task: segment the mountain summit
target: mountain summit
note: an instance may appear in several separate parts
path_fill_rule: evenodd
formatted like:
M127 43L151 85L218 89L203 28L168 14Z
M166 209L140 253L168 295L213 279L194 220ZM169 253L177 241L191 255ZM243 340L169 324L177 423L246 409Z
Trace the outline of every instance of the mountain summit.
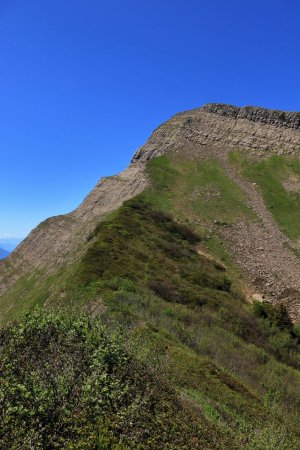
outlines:
M182 112L174 116L155 130L147 143L136 152L133 161L149 159L163 153L173 146L178 145L178 141L186 140L200 146L213 145L228 149L243 149L263 157L264 152L269 152L280 154L299 154L300 113L286 112L255 107L239 107L223 104L207 104L202 107L194 110Z
M147 162L152 159L167 154L177 155L183 158L210 158L217 161L230 179L238 186L245 196L245 202L258 218L258 222L250 225L240 222L231 224L230 228L222 229L222 234L236 263L245 274L254 291L274 301L278 298L287 302L294 317L298 314L298 295L291 294L289 300L285 298L287 292L298 292L300 288L300 270L298 257L294 254L298 247L296 240L283 233L283 229L272 212L272 207L265 204L264 193L259 185L249 179L242 176L237 166L229 163L228 155L232 152L239 152L253 162L266 161L271 157L298 158L300 153L300 113L271 110L255 107L238 107L222 104L206 104L200 108L176 114L156 129L145 144L135 154L128 168L116 176L102 178L77 209L68 214L50 218L38 225L10 256L7 263L0 264L0 293L4 294L15 282L21 276L36 270L51 274L56 272L59 267L74 262L84 251L82 244L100 220L120 206L124 201L133 197L146 189L149 185L149 177L147 173ZM216 216L211 226L215 228Z
M75 211L48 219L31 232L12 254L0 262L0 364L0 448L141 449L157 450L164 449L299 449L300 359L300 114L249 107L240 108L228 105L209 104L197 109L177 114L156 129L145 144L137 150L128 168L118 175L101 179Z

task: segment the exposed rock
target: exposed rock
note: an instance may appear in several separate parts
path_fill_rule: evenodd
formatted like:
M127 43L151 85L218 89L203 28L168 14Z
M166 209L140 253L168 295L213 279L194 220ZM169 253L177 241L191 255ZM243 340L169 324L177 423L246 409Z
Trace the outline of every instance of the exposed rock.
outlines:
M237 223L229 227L220 227L217 218L212 225L223 237L228 249L254 289L272 302L280 299L286 303L295 318L300 316L300 272L299 257L292 250L295 244L287 239L278 228L272 216L266 208L255 183L251 183L241 179L227 160L226 155L230 149L240 149L256 157L266 157L273 154L300 156L300 113L274 111L253 107L240 108L228 105L216 104L208 104L201 108L177 114L155 130L143 147L136 152L129 167L118 176L102 178L96 186L77 209L71 213L51 218L40 224L18 247L5 261L0 261L0 294L6 291L19 277L36 269L44 270L48 273L52 273L62 265L67 264L77 258L85 247L86 240L98 221L121 205L123 201L132 197L145 189L147 185L147 178L145 172L145 163L150 159L168 152L184 152L186 158L199 156L216 158L221 164L226 173L245 193L249 207L254 211L258 218L258 222L248 223ZM192 194L193 198L202 195L209 200L218 197L220 194L213 186L204 191L196 188ZM285 185L286 189L296 192L295 183ZM288 300L292 291L292 301ZM208 228L207 233L214 232Z
M139 149L133 157L133 161L144 161L160 155L164 153L180 143L183 139L188 142L199 145L198 152L201 153L201 146L216 145L221 143L222 147L229 149L244 149L257 155L270 153L279 154L300 154L300 113L294 113L270 110L254 107L247 107L239 108L234 106L219 104L208 104L200 108L177 114L155 130L144 146Z
M256 293L252 295L252 300L255 301L262 302L264 301L264 297L263 295L259 293Z
M68 214L52 217L39 224L4 262L0 261L0 294L4 292L22 275L35 269L45 269L47 273L53 272L61 265L70 262L81 251L81 244L85 242L88 236L94 228L96 223L108 213L116 209L126 200L136 195L146 188L147 182L143 163L131 165L118 175L101 179L76 210Z
M292 176L294 177L289 176L288 178L283 180L282 184L284 188L287 192L296 193L300 193L300 177L298 176Z

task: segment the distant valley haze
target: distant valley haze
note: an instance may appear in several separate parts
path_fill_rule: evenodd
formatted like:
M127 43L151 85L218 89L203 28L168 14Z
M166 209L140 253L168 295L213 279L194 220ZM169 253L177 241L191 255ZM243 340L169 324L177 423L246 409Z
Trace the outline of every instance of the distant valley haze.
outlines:
M0 249L1 249L9 254L9 253L13 251L17 246L25 237L18 236L14 236L3 234L1 235L0 233Z
M9 254L9 252L1 248L0 249L0 259L2 259L8 256Z

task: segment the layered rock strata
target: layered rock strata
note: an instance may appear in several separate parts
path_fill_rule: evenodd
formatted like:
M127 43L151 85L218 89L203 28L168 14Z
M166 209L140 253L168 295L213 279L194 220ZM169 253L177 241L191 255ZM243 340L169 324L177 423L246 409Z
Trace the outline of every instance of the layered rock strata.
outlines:
M80 248L84 249L86 240L96 224L125 201L143 191L148 185L145 167L147 161L170 151L184 152L193 156L217 157L227 171L229 176L245 190L243 186L226 165L225 153L234 148L256 157L265 157L275 154L300 156L300 113L275 111L254 107L238 107L220 104L207 104L200 108L177 114L156 129L145 144L135 154L129 167L119 175L102 178L77 209L69 214L53 217L43 222L35 229L30 234L6 260L0 262L0 294L5 292L20 276L31 273L37 269L50 273L74 260L80 253ZM261 285L265 284L265 293L274 297L284 295L289 289L293 290L293 304L300 308L298 298L299 284L297 280L291 284L288 277L275 283L272 279L280 276L280 264L275 263L276 273L273 278L271 267L269 277L264 273L267 269L261 266L260 260L251 257L251 262L248 269L250 281L255 280L256 275L264 275L259 287L263 291ZM241 269L247 274L246 259L244 250L247 246L247 242L256 242L256 236L248 231L248 241L243 244L243 236L244 224L236 224L237 230L233 227L229 230L228 241L238 244L232 247L233 255ZM273 255L286 266L297 265L296 274L299 270L297 257L286 246ZM262 226L270 234L270 226L273 236L280 236L280 245L284 246L284 239L270 215L261 214ZM271 252L272 248L266 244L263 252ZM280 292L274 288L276 283L280 288ZM290 265L285 264L290 255Z

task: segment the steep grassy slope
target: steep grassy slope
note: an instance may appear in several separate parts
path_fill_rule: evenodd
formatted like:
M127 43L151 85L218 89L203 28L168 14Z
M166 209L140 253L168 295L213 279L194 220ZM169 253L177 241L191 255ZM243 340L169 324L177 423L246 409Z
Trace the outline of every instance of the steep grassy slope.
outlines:
M49 313L39 313L27 318L18 326L11 326L0 335L1 361L0 384L1 426L0 436L1 448L12 449L22 448L49 449L55 448L84 449L168 448L219 448L232 444L232 440L202 417L196 414L190 404L179 397L169 383L147 366L125 352L118 333L111 334L97 321L92 321L84 317L71 317Z
M86 242L86 252L80 262L67 268L54 278L49 278L36 290L34 276L22 294L26 306L44 305L65 313L41 313L2 333L1 344L1 382L4 387L0 399L5 413L2 440L4 447L12 435L14 448L25 442L25 448L53 448L58 445L62 448L198 448L299 449L300 363L299 336L283 309L257 304L253 307L245 301L243 292L244 282L222 243L221 233L215 232L239 220L251 222L257 219L247 206L242 192L225 174L218 163L212 160L185 160L173 155L154 159L148 165L151 188L123 206L97 226ZM10 314L21 313L24 307L11 303ZM7 305L13 300L13 290L6 299ZM20 294L25 283L24 279L17 288ZM81 317L84 310L88 317Z
M211 226L223 227L239 219L253 220L253 213L246 207L243 195L235 184L228 179L217 162L212 159L197 159L188 161L177 156L168 157L164 156L148 162L148 172L153 187L144 193L143 197L158 210L169 211L182 222L190 225L204 237L206 247L222 260L224 260L229 268L232 266L231 277L237 279L236 269L225 251L220 238L213 231ZM22 277L1 297L0 308L0 324L16 317L30 309L42 304L50 297L63 296L69 288L68 279L72 285L73 271L78 268L69 267L61 270L53 277L44 277L43 271L33 271L28 275Z
M230 159L239 169L242 175L253 182L257 183L262 193L266 205L269 209L282 231L290 238L294 240L298 240L300 236L300 163L299 159L285 156L272 156L268 158L260 160L249 160L239 152L231 152Z
M196 218L200 219L206 224L210 223L216 220L219 224L228 225L241 218L249 219L253 218L253 213L249 210L245 204L243 195L239 189L224 173L218 162L212 158L201 158L185 159L184 157L174 154L161 156L150 161L148 165L148 171L152 181L152 189L145 194L149 200L159 208L180 212L182 219L189 220Z

